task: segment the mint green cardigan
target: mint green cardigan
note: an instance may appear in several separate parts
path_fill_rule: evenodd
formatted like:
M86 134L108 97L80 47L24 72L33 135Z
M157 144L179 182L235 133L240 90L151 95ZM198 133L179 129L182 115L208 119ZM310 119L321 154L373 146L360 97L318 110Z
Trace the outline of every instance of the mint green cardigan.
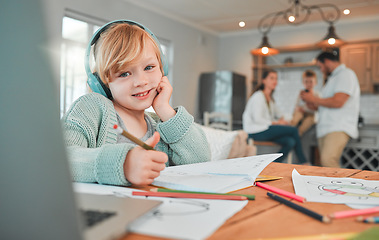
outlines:
M123 165L128 151L137 146L129 143L117 143L117 132L113 127L117 122L117 116L112 101L96 93L91 93L81 97L74 102L62 119L65 137L72 174L74 181L83 182L96 182L101 184L122 185L127 186L131 183L124 177ZM178 107L176 115L172 118L163 123L155 113L147 113L153 120L153 129L160 133L161 139L155 148L160 151L164 152L168 155L169 159L166 166L178 165L210 161L210 149L204 133L200 127L195 124L192 116L186 111L184 107Z

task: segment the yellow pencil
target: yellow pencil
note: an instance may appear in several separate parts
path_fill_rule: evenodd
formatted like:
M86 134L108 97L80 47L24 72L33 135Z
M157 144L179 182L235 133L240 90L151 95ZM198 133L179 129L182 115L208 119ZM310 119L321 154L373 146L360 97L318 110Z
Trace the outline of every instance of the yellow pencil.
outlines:
M221 195L227 195L242 196L246 197L249 200L253 200L255 199L255 195L246 194L242 194L224 193L216 193L206 192L190 191L176 190L170 189L158 188L154 188L156 189L152 189L149 191L156 192L173 192L182 193L199 194L204 194Z
M112 127L115 129L116 129L119 134L121 134L130 140L143 148L147 150L155 150L154 148L147 144L142 141L136 137L131 134L127 132L121 128L116 124Z

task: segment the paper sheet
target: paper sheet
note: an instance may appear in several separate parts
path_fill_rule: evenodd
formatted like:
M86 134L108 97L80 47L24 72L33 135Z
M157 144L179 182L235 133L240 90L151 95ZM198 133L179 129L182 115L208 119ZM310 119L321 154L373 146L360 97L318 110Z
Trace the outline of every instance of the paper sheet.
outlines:
M225 193L248 187L252 185L259 174L267 165L282 155L281 153L277 154L269 154L240 158L231 159L185 165L169 167L162 171L159 177L154 180L153 185L179 190L197 191L212 192Z
M151 213L151 216L142 219L131 224L129 231L137 233L161 237L176 239L206 239L215 231L229 218L239 211L246 205L248 201L211 200L194 199L164 198L148 197L152 199L163 201L163 204L159 206L157 210ZM104 185L80 183L74 183L74 188L76 192L96 194L114 195L120 197L146 198L131 195L131 191L139 191L135 189Z
M365 180L353 178L334 178L330 177L308 176L301 175L294 169L292 173L292 178L296 194L305 197L308 202L321 202L328 203L347 204L374 205L379 205L379 181L371 180Z

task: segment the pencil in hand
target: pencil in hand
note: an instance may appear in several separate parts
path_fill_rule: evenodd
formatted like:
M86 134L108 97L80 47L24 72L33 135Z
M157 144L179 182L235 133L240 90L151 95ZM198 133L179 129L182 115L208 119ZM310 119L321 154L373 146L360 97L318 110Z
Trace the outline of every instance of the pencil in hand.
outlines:
M116 129L119 134L121 134L130 140L143 148L147 150L156 150L153 147L145 143L136 137L129 133L124 130L116 124L112 127L115 129Z

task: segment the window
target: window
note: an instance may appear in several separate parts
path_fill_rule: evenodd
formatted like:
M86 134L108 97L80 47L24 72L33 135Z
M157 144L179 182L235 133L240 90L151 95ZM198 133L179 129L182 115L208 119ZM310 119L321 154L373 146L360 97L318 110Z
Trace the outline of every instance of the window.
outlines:
M82 95L88 93L89 89L86 83L87 78L84 67L84 58L87 45L94 32L100 27L101 23L97 24L93 24L88 22L65 16L63 19L62 28L61 62L60 87L60 108L61 116L67 111L72 102Z
M60 109L61 117L65 113L73 102L79 97L89 92L89 88L87 84L87 77L84 66L84 58L86 49L89 41L94 33L104 22L91 19L85 19L85 17L77 16L80 14L70 12L68 15L63 18L62 29L61 61L60 88ZM167 40L159 38L162 50L166 57L167 64L169 65L169 72L171 68L172 58L171 43ZM169 79L172 85L172 80L170 77ZM153 111L150 107L149 111ZM71 17L72 14L76 17Z

